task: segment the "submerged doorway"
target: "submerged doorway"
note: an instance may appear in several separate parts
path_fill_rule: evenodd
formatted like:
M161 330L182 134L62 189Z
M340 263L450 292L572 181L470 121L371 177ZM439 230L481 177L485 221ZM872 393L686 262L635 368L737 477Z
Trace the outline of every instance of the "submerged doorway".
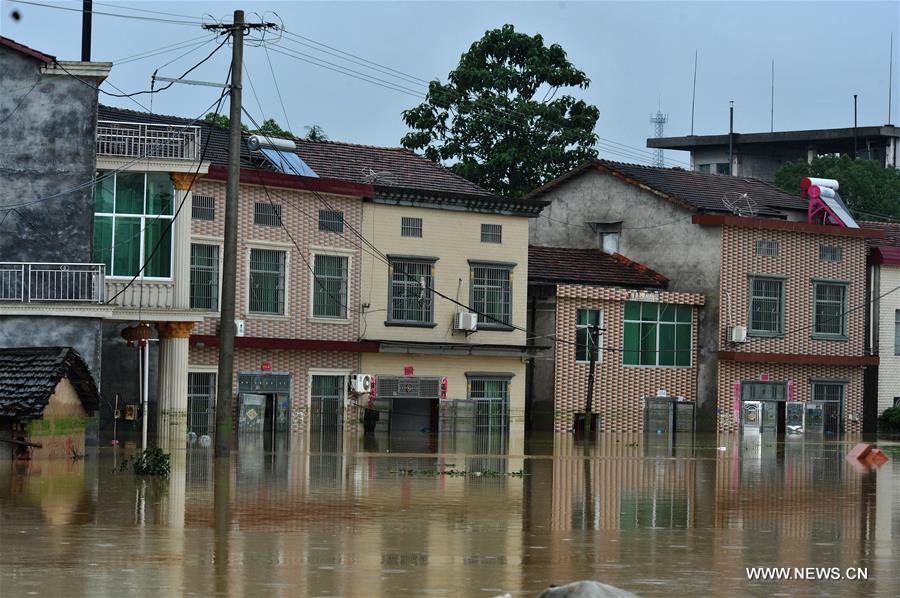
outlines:
M287 373L253 372L241 372L238 377L239 397L238 429L239 433L264 434L266 438L274 438L276 433L290 432L291 375Z
M750 381L741 383L741 423L744 433L772 433L783 434L787 428L785 403L787 396L787 382L767 382Z

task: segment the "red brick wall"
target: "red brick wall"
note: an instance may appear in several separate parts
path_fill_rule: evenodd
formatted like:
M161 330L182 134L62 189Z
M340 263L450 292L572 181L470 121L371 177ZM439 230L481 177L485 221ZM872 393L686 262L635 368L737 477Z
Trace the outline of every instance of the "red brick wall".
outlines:
M663 388L671 396L681 396L696 401L697 375L697 335L698 315L695 309L693 319L693 342L694 350L691 367L622 366L624 305L629 293L626 289L560 285L557 291L556 327L554 428L558 431L571 430L575 412L584 412L589 364L575 362L575 350L577 309L602 309L605 329L602 340L601 361L597 363L592 409L600 414L602 431L634 432L643 430L643 414L641 397L654 396ZM704 303L703 295L664 292L659 295L660 302L699 305Z
M310 192L242 184L240 188L238 227L237 302L236 318L245 320L245 336L347 341L356 341L359 335L359 297L361 262L358 243L350 228L361 230L362 204L360 199L321 194L330 207L344 212L345 228L343 234L318 231L318 211L329 208ZM284 244L288 255L285 316L248 316L248 293L249 249L255 241ZM349 322L325 323L310 321L312 314L312 266L311 247L333 248L352 252L349 256L348 296L347 301ZM200 179L194 186L194 193L215 197L215 221L192 219L192 240L204 243L203 237L223 238L225 183ZM255 225L253 216L255 202L268 203L270 198L273 203L281 205L284 228ZM217 334L218 317L210 317L194 327L194 334ZM282 249L260 245L264 248Z

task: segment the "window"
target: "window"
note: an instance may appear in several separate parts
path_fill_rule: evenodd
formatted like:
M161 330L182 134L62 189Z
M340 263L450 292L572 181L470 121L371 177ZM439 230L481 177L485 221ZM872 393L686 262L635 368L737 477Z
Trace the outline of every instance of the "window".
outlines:
M730 174L729 169L729 163L716 163L715 168L716 166L716 173L726 175Z
M281 250L259 249L250 250L249 313L284 315L285 284L285 270L286 252Z
M826 402L841 402L843 399L844 387L844 383L840 382L813 382L813 401Z
M711 171L711 164L698 164L697 168L699 172L709 174Z
M814 325L813 334L817 336L836 337L847 337L847 315L846 311L847 285L843 283L814 282Z
M401 237L422 237L422 218L402 217L401 222Z
M95 213L93 237L93 261L106 263L107 274L111 276L134 276L140 273L142 266L144 278L171 278L173 247L171 228L173 216L174 188L168 173L108 172L100 174L105 178L97 180L95 199Z
M829 262L842 262L842 248L839 246L832 246L824 245L819 247L819 255L820 261Z
M192 218L200 220L214 220L215 216L215 198L211 196L194 194L192 196Z
M622 222L613 222L609 223L591 223L592 228L598 233L599 246L602 251L606 253L617 253L619 250L619 244L622 227Z
M343 412L343 390L347 382L343 375L315 375L311 375L310 389L310 428L315 430L338 429L342 428Z
M893 407L900 407L900 397L894 397L893 400Z
M575 350L577 362L589 362L591 353L592 343L592 328L596 325L602 327L602 311L594 309L577 309L576 332L576 345ZM596 360L601 361L602 355L598 353ZM602 340L602 335L598 340Z
M511 267L507 266L490 264L472 264L471 269L471 305L478 315L478 328L506 328L511 326Z
M392 259L390 264L389 297L389 308L388 321L398 323L414 323L429 324L433 322L433 261L401 259Z
M692 307L688 305L680 305L645 302L626 302L624 306L624 338L623 365L665 366L690 367L692 360Z
M481 224L481 243L502 243L502 225L496 224Z
M348 268L348 257L344 256L324 255L316 255L314 259L313 302L313 316L323 318L347 319Z
M344 228L344 215L342 211L324 210L319 210L319 218L318 223L320 231L341 233L342 235Z
M216 388L216 373L203 373L189 372L188 381L187 431L195 433L199 436L212 434L214 430L214 412Z
M509 386L510 378L505 376L467 376L469 389L468 398L475 402L475 430L506 429L508 422L509 398Z
M265 202L255 202L254 207L254 224L262 226L280 227L282 224L282 205Z
M784 280L780 279L760 277L750 277L750 321L749 332L764 335L778 335L783 333L784 305Z
M777 257L779 254L779 244L777 241L767 240L755 240L754 255L757 256L766 256Z
M190 294L190 305L192 309L214 310L218 309L218 277L219 249L218 245L192 243L191 248Z

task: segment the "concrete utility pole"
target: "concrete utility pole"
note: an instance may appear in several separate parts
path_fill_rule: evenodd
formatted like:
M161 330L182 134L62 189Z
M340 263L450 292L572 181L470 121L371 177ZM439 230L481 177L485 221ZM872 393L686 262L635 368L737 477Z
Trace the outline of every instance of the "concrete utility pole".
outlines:
M728 175L732 176L733 174L734 157L733 150L733 143L734 101L731 100L729 110L729 118L730 122L729 131L729 160Z
M589 371L584 424L584 439L587 440L592 438L590 433L592 420L592 404L596 363L598 356L598 349L600 330L599 324L594 324L591 329L590 338L590 352Z
M245 30L274 27L271 23L245 23L243 10L235 10L232 24L203 25L205 29L225 31L232 36L232 54L230 98L229 155L224 221L223 264L222 275L222 295L220 315L216 405L215 458L229 458L233 439L232 412L232 383L234 367L235 311L236 270L237 260L237 208L239 187L241 132L243 45Z
M91 62L92 14L92 0L83 0L82 21L82 42L81 61L86 62Z

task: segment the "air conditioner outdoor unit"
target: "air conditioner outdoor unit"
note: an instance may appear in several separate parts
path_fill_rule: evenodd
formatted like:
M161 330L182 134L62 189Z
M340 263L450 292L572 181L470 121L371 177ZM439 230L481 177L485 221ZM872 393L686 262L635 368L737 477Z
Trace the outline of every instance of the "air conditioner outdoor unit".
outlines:
M743 343L747 341L747 326L734 326L729 328L728 340L733 343Z
M454 321L454 329L457 330L469 332L473 332L477 330L477 314L464 312L459 312L455 314Z
M349 381L350 391L357 394L367 394L371 391L372 385L372 376L367 374L356 374L351 376Z

